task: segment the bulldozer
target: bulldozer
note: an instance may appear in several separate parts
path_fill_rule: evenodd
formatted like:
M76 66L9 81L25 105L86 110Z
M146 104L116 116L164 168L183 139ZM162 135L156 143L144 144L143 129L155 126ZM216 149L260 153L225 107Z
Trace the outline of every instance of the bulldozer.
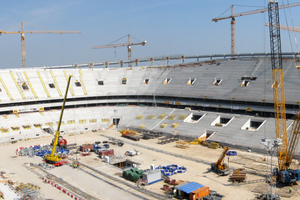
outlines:
M226 145L224 148L224 149L217 162L213 163L211 163L211 170L217 173L218 175L223 176L228 175L230 174L230 170L229 170L227 165L228 164L224 163L224 160L225 156L229 149Z

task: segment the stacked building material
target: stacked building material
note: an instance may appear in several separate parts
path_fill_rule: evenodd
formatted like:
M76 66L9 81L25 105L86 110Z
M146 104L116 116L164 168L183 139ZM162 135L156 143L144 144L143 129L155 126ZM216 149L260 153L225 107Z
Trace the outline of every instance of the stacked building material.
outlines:
M20 148L19 152L18 150L18 155L21 156L30 156L28 157L39 156L44 157L46 155L51 154L52 150L52 146L48 145L40 146L36 145L32 147L28 147ZM56 154L61 156L64 157L68 156L70 154L70 150L57 147L56 150Z

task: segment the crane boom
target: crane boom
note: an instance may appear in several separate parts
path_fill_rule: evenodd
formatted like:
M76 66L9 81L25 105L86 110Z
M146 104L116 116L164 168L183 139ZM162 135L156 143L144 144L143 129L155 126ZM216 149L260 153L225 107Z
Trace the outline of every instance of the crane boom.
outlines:
M289 144L287 157L285 162L285 166L289 167L291 165L293 157L297 148L298 142L299 142L300 130L300 109L299 109L296 114L295 117L293 124L292 131L291 129L291 134L289 138Z
M296 32L300 32L300 28L287 26L283 25L280 25L279 28L283 30L293 31ZM269 26L269 23L266 23L265 26Z
M125 43L121 44L107 45L97 46L93 46L92 49L105 48L117 47L126 46L142 45L148 44L147 43L145 40L144 42L138 43L130 43L132 44Z
M225 157L227 152L228 152L229 148L226 146L225 146L223 151L218 160L215 164L216 166L220 166L222 163Z
M234 14L234 5L232 5L231 10L231 15L226 17L218 18L213 18L212 21L217 22L220 20L229 19L231 19L231 53L234 54L236 53L235 44L235 18L237 17L249 15L259 13L263 13L268 11L268 8L259 9L251 11L244 12L240 13ZM278 6L278 9L290 8L291 7L300 6L300 2L296 2L296 3L289 4Z
M36 30L38 31L31 30L25 31L23 26L23 22L21 22L21 31L1 31L0 29L0 35L7 34L21 34L21 42L22 60L22 67L25 68L26 68L26 59L25 42L25 33L28 34L63 34L79 34L82 32L78 31L60 31L56 30L40 31Z
M58 139L60 134L60 128L63 115L65 104L69 87L70 83L70 82L72 75L69 75L69 76L66 89L64 98L63 103L61 110L60 118L59 119L57 129L55 134L55 138L52 145L53 145L51 154L50 155L46 155L44 159L49 162L57 162L61 159L60 156L56 155L55 155L57 143L58 143Z
M249 15L259 13L263 13L268 11L268 8L262 8L264 9L259 9L251 11L242 12L242 13L233 14L229 16L220 18L214 18L211 20L216 22L220 20L229 19L235 17L233 18L237 17ZM282 9L291 7L300 6L300 2L295 2L297 3L293 3L279 6L278 9Z
M97 46L93 46L92 49L108 48L114 47L118 47L127 46L128 50L128 61L131 61L132 60L131 47L132 46L136 45L140 45L145 46L143 45L147 44L147 41L145 41L138 43L131 43L131 38L129 33L128 35L128 43L117 44L107 45Z

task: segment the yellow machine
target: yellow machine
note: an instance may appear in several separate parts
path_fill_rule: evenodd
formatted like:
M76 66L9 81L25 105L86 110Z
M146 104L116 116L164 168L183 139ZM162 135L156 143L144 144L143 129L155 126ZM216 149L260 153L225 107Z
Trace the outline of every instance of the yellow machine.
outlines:
M270 42L271 50L272 79L273 83L272 88L273 86L274 106L275 120L276 138L281 140L282 144L277 147L278 168L274 168L275 175L280 182L290 184L294 183L300 180L300 170L296 169L293 170L289 168L292 162L293 157L297 148L300 135L300 111L298 111L295 117L292 130L288 141L287 137L286 114L285 102L284 85L284 75L283 70L281 45L280 30L278 5L278 1L269 1L268 5L269 19Z
M70 83L70 82L72 75L69 75L67 86L65 94L61 111L60 118L58 123L57 130L56 132L54 141L52 145L53 145L52 151L50 155L49 154L44 156L44 160L48 163L56 163L60 161L61 159L61 157L60 156L55 154L59 136L60 134L60 128L63 115L63 113L67 96L68 91Z
M229 169L228 171L228 166L224 163L224 159L229 149L226 145L224 148L224 149L217 162L213 163L211 163L211 170L216 172L217 174L225 176L223 175L229 175L230 171Z

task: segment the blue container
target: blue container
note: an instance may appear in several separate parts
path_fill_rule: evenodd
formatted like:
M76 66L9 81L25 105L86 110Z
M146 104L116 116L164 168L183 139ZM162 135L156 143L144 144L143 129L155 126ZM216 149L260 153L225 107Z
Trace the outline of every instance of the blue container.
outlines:
M40 149L40 146L34 146L33 149L34 150Z

